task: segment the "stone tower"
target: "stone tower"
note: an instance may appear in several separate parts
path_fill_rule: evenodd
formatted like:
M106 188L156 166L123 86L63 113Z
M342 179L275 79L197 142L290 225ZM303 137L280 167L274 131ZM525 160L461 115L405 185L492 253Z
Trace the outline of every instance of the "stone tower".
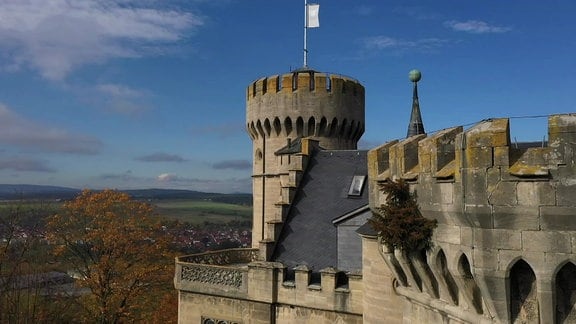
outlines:
M247 130L253 142L253 223L252 246L262 250L261 259L268 259L282 227L287 212L300 180L300 176L306 165L306 155L314 145L329 150L349 150L357 148L357 143L365 129L365 112L364 87L357 81L343 76L321 73L308 69L300 69L290 73L262 78L250 84L247 90ZM281 149L289 154L279 154Z

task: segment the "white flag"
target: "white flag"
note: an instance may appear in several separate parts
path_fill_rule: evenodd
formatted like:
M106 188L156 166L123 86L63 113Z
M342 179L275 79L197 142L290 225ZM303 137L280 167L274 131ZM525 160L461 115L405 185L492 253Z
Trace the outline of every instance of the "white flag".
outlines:
M307 4L307 8L306 27L308 28L312 28L319 27L319 4Z

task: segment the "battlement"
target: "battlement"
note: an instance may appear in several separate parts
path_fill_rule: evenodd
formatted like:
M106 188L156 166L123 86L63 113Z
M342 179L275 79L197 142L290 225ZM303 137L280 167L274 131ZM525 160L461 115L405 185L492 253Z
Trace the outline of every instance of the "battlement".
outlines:
M347 77L316 72L311 70L305 70L282 75L276 75L260 79L250 84L247 89L246 129L252 140L263 138L282 138L313 137L319 140L323 148L330 149L355 149L358 141L364 132L365 92L364 87L357 81Z
M265 77L253 82L248 86L246 96L247 101L253 100L256 97L272 95L279 93L292 93L296 92L301 93L330 94L330 93L347 95L364 98L365 90L363 86L357 81L351 78L339 75L320 73L309 70Z
M461 126L442 130L430 136L420 135L384 144L370 151L368 158L370 194L370 204L373 209L385 203L385 196L378 190L379 183L402 178L417 195L417 200L422 216L439 221L433 236L433 249L425 253L404 254L397 251L389 251L382 245L381 255L398 283L396 292L410 302L415 314L419 305L424 305L435 314L459 319L464 322L512 322L520 316L527 322L551 323L571 312L571 308L565 308L571 293L562 291L564 276L576 276L576 218L576 113L548 116L548 141L537 143L511 143L509 120L505 118L483 120L465 131ZM524 291L525 297L520 298L517 291Z
M253 249L234 249L207 253L177 258L176 263L175 286L182 292L204 293L229 298L238 298L261 303L290 305L292 307L340 312L361 318L362 310L362 275L345 273L333 268L322 269L318 272L313 272L305 266L300 266L293 269L288 269L280 263L274 262L253 261L259 251Z
M386 143L369 152L372 160L370 171L373 178L382 181L388 178L401 178L414 183L422 183L429 180L440 182L444 181L457 182L463 181L463 170L498 168L504 179L523 181L545 181L564 174L561 170L574 167L572 148L576 138L576 114L550 115L548 131L549 139L548 143L523 143L519 144L510 142L509 120L505 118L482 121L465 131L461 126L442 130L429 137L422 135L413 136L400 141Z

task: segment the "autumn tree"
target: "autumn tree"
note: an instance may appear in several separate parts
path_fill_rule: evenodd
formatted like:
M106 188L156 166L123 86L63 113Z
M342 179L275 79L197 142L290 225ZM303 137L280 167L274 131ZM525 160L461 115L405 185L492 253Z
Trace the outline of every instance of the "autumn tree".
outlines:
M399 249L406 253L416 252L423 249L427 249L431 247L431 240L434 228L437 226L437 221L423 217L418 206L415 194L410 191L409 185L401 179L395 181L389 180L380 184L380 189L386 196L386 203L377 208L369 222L381 237L386 245L391 249Z
M173 290L170 283L173 272L173 259L169 252L170 237L153 218L154 210L149 204L133 200L127 194L112 190L97 192L85 190L75 199L64 204L62 212L49 218L47 224L47 237L56 247L53 253L64 259L69 268L78 274L78 284L89 292L79 299L84 311L82 321L106 323L115 323L127 321L141 321L144 316L150 316L146 313L152 303L151 299L163 295L167 289Z

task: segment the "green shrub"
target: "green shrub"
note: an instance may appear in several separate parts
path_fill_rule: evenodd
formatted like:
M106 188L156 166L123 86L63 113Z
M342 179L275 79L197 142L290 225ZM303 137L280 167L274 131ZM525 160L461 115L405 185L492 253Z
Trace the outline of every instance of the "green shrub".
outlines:
M389 180L379 184L380 190L387 195L385 204L381 205L373 214L369 221L373 228L383 240L389 249L399 249L405 252L411 252L423 249L428 250L431 246L431 240L434 228L437 226L437 221L425 218L421 215L416 199L416 195L411 193L407 183L406 184L402 179L394 181Z

